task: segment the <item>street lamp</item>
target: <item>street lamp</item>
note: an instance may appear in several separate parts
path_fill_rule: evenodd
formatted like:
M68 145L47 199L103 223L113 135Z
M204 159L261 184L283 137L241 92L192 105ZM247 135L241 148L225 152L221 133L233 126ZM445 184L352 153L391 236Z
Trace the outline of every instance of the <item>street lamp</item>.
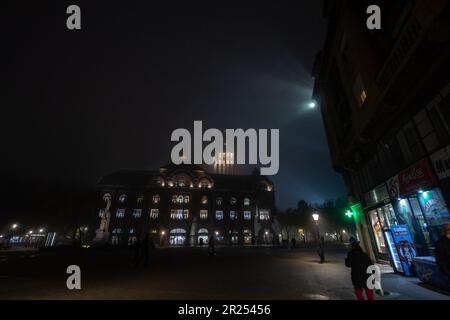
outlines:
M320 239L320 235L318 222L320 217L318 213L314 213L313 212L312 217L316 225L317 233L317 241L321 240Z
M312 101L309 103L309 107L312 109L314 109L316 106L316 102Z
M44 231L45 230L41 228L40 230L39 228L39 233L43 233Z
M314 223L318 223L319 217L320 217L319 214L315 213L313 215L312 213L313 220L316 222Z
M12 229L16 229L18 227L18 223L17 225L16 223L12 225Z

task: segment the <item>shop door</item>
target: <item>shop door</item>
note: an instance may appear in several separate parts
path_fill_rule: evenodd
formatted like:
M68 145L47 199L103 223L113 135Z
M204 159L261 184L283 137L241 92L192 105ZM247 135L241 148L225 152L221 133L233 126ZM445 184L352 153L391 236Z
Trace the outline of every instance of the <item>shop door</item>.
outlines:
M369 218L372 229L373 238L376 245L377 251L377 256L379 260L390 261L389 256L386 244L386 241L383 234L383 230L385 226L386 221L384 216L380 210L380 208L373 210L369 211Z
M434 250L434 246L429 229L429 227L425 218L423 214L418 200L417 197L410 197L409 199L413 213L416 219L419 226L420 232L424 240L428 250Z

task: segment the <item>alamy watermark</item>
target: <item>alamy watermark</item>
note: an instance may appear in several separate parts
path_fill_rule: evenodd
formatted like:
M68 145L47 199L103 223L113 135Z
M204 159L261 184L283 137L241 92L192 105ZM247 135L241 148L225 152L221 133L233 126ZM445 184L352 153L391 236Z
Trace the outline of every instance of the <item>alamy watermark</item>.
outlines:
M247 164L254 165L260 164L262 166L260 170L262 175L274 175L278 173L279 167L279 129L248 129L245 131L242 129L225 129L225 139L222 130L211 128L203 132L202 121L194 121L194 130L193 139L189 130L182 128L177 129L172 132L171 137L171 142L179 142L172 148L171 155L171 160L175 165L186 164L203 164L210 165L217 164L218 156L224 154L234 156L230 163L241 165ZM269 152L269 130L270 132L270 155ZM210 143L203 149L204 142ZM248 148L248 155L246 151Z

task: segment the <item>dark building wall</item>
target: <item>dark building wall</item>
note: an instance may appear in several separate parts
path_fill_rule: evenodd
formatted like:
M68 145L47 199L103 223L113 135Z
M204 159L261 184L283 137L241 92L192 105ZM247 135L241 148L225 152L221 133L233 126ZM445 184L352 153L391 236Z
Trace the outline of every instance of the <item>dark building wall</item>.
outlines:
M439 187L449 204L448 178L443 179L444 174L437 175L434 164L437 160L436 153L450 145L449 93L447 89L450 83L448 72L450 68L450 6L447 0L427 1L344 1L325 1L325 13L329 23L327 38L323 50L317 56L313 72L315 80L314 97L320 104L327 135L333 166L343 177L346 183L350 200L361 203L363 207L369 209L368 196L377 186L384 185L391 179L424 158L432 168L436 184L422 186L426 188ZM366 8L373 4L380 5L382 14L382 30L369 31L366 27ZM367 216L361 222L361 229L371 229ZM396 200L390 195L389 200L395 205ZM361 235L367 234L366 230L360 230ZM373 238L365 242L374 243ZM375 248L365 248L370 252Z

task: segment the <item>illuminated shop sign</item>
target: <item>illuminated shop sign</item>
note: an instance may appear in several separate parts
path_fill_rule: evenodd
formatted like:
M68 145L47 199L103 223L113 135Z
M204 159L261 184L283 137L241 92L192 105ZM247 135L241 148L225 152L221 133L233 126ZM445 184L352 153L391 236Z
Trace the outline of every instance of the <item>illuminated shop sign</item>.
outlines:
M401 172L399 174L388 180L387 184L389 193L392 199L396 199L399 197L410 194L415 193L418 189L432 186L436 184L436 181L433 174L432 169L427 160L423 159L412 166Z

